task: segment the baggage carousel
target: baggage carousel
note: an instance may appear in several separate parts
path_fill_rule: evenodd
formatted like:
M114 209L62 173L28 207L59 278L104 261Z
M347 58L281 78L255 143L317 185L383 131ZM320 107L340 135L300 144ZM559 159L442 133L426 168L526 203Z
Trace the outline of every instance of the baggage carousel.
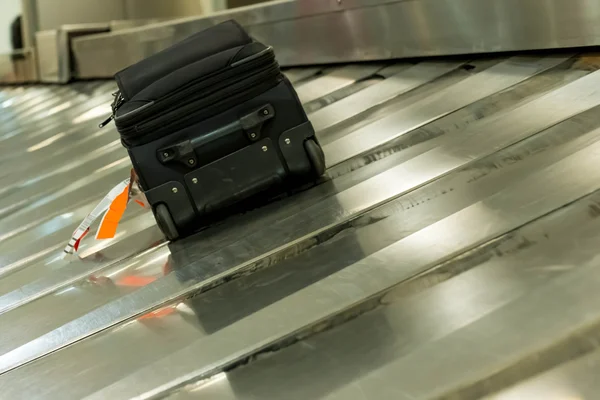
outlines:
M112 124L99 131L98 124L109 113L113 81L82 81L63 86L41 85L2 87L0 100L0 397L8 399L128 399L132 398L207 399L538 399L593 398L598 391L600 319L600 61L595 54L556 53L371 63L287 69L322 143L329 167L325 178L313 188L225 220L181 242L165 243L151 212L131 204L114 239L99 241L88 235L75 257L62 259L62 250L77 225L113 185L128 177L131 165Z

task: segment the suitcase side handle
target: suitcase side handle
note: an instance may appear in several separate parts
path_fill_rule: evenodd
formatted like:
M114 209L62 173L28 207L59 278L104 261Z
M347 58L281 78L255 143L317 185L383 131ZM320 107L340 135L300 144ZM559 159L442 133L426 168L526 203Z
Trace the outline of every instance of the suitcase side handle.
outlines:
M236 121L209 132L197 136L191 139L187 139L168 146L161 147L157 151L157 155L158 159L162 164L166 164L174 162L185 165L189 168L194 168L199 164L194 150L214 141L239 131L243 131L251 143L260 140L264 123L275 117L275 112L274 107L270 104L265 104L240 118Z

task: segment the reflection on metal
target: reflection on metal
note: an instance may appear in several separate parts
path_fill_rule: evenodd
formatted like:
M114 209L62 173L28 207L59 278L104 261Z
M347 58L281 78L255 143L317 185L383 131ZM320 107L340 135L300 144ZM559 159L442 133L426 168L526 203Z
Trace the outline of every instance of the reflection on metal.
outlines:
M296 84L304 80L313 77L323 70L319 68L298 68L296 69L289 69L285 71L285 74L292 84Z
M360 129L326 145L323 150L328 154L327 162L330 167L394 139L425 124L502 90L503 90L559 64L567 59L566 57L549 57L535 58L513 57L441 91L435 95L426 98L394 113L372 124Z
M360 214L443 176L487 155L496 150L505 147L579 112L586 110L600 103L600 94L594 89L600 78L600 72L595 72L557 91L541 98L526 106L475 126L463 133L463 140L436 148L339 193L299 212L295 215L280 222L270 225L268 232L260 231L245 237L238 242L206 256L191 243L186 250L196 258L180 268L180 273L187 277L184 281L171 274L150 283L136 292L124 296L60 327L0 357L0 371L5 371L73 343L82 336L95 333L152 310L170 299L184 296L194 290L203 290L231 277L260 267L262 257L277 259L287 252L293 252L295 247L307 246L310 241L336 230ZM523 119L520 125L509 125L514 118ZM6 301L14 301L10 294ZM537 112L536 118L532 118L532 112ZM202 247L203 243L201 238L198 247Z
M74 265L70 262L56 257L53 250L53 257L40 262L37 268L24 268L20 265L5 273L10 275L6 277L0 286L0 313L2 313L67 286L72 283L85 278L90 274L96 273L125 258L128 254L123 252L129 250L118 243L109 243L103 242L102 246L96 246L93 250L85 246L80 251L83 257L101 252L107 259L90 263L92 268L85 268L81 265ZM124 222L117 240L122 241L130 240L129 246L135 244L139 247L149 246L156 247L163 241L159 232L155 229L153 216L146 214ZM78 212L77 216L82 220L88 213ZM116 256L108 257L112 252ZM149 258L156 257L152 253ZM60 231L64 235L67 231ZM21 270L16 274L14 270ZM133 232L135 237L131 238ZM86 206L85 210L90 210Z
M348 113L358 115L368 109L376 106L393 98L427 83L461 66L464 62L429 62L420 64L399 72L373 86L353 94L337 102L332 106L318 111L311 114L311 121L316 130L321 132L347 119Z
M0 222L0 388L5 398L145 398L154 394L173 398L278 399L294 396L311 399L485 397L548 371L572 368L563 363L593 349L600 324L598 309L597 244L600 233L600 173L596 165L600 152L600 78L597 59L590 56L540 55L485 59L349 65L289 69L284 71L297 87L335 171L329 179L308 190L230 219L177 243L165 244L150 212L130 207L113 241L84 240L77 260L59 258L65 239L106 189L127 175L129 163L114 128L97 130L97 119L105 113L115 84L111 82L78 82L63 86L5 87L0 92ZM341 16L385 6L380 0L313 3L309 9L294 10L309 19L339 7ZM586 385L586 366L576 361L578 381L571 387ZM256 7L238 12L262 19L266 8ZM389 1L386 8L426 3ZM143 31L137 28L122 31L130 35Z
M181 40L197 31L229 18L235 18L258 39L277 48L279 62L285 66L429 56L588 46L600 45L600 28L596 22L600 17L600 9L594 0L495 0L483 2L479 0L343 0L312 0L300 2L286 0L202 17L192 17L126 31L75 39L74 50L81 77L109 77L119 70Z
M334 274L303 290L299 291L243 320L224 328L217 334L193 344L144 368L99 392L89 399L151 397L195 379L203 379L294 335L300 335L316 327L319 321L330 319L414 276L437 264L495 238L566 204L585 196L599 187L600 174L595 161L600 152L600 141L590 147L573 155L551 167L505 188L509 196L502 192L436 223ZM449 383L458 384L452 372L460 371L453 362L447 363L449 369L431 385L431 367L426 368L427 362L439 363L434 354L440 354L444 347L437 346L436 351L421 357L423 367L414 372L415 362L404 362L404 367L397 376L416 387L420 385L431 393L414 393L412 398L435 398L443 378L451 377ZM561 172L570 177L576 170L583 173L581 178L554 185ZM453 348L466 359L472 348L458 345L466 342L459 337ZM600 277L592 284L588 284L588 291L600 284ZM600 264L595 264L591 272L600 272ZM536 315L528 309L523 316ZM481 352L489 342L482 340ZM596 309L596 317L600 318L600 310ZM412 393L405 385L403 391ZM542 194L549 196L540 201ZM306 302L307 298L319 301Z
M596 350L585 356L567 363L537 377L535 377L515 387L488 397L487 400L515 400L519 399L538 400L583 399L593 399L600 391L599 383L597 379L597 373L600 367L600 351Z
M593 264L599 235L599 220L589 218L588 209L600 200L600 196L596 194L568 206L562 213L554 213L497 240L480 247L469 257L458 257L451 262L385 293L379 300L385 305L330 331L309 338L288 348L229 372L217 384L203 385L211 380L191 384L167 398L178 399L214 398L219 400L258 398L275 400L293 391L298 398L352 399L358 386L364 398L426 398L404 390L419 383L435 390L437 386L431 384L432 379L441 379L437 369L442 355L451 353L454 349L443 349L433 358L412 356L412 352L422 352L436 341L448 343L446 337L462 338L469 330L474 334L477 320L508 322L497 317L502 308L512 307L512 314L532 298L527 294L538 290L573 270ZM526 384L497 397L502 400L533 399L594 398L576 395L597 376L594 361L588 358L581 361L575 378L574 368L568 364L560 370L560 379L557 371L534 381L536 385ZM501 340L514 329L505 325L497 331L480 330L479 342L485 344L480 353L472 355L493 363L502 355L493 344ZM508 374L499 374L484 382L495 387L509 385L512 378L520 379L525 372L525 363L506 363ZM557 332L551 329L539 336L528 336L531 325L524 320L514 332L524 340L537 341ZM249 299L268 295L268 290L242 289L242 295L236 295L235 305L242 307ZM549 320L546 304L538 302L526 320L535 320L543 315ZM420 378L417 373L402 376L399 371L411 365L420 369L429 366L429 372ZM455 398L481 398L486 390L476 389ZM536 368L545 369L544 352L534 353L538 363ZM225 312L228 308L227 299L213 297ZM471 343L463 347L463 341L455 351L471 352ZM207 311L208 316L227 321L227 316ZM457 361L463 357L449 360L459 372L468 368L456 368ZM484 376L493 369L472 369ZM577 243L577 254L569 250ZM517 361L518 355L511 349L510 353ZM270 291L276 290L275 283L270 283ZM397 393L407 393L407 397L397 397ZM320 384L306 385L306 381ZM475 386L482 381L474 380Z
M307 103L338 90L342 89L350 85L359 80L367 79L369 77L376 74L384 65L376 65L362 66L352 65L332 70L320 79L314 80L310 82L298 84L297 89L298 97L303 103Z

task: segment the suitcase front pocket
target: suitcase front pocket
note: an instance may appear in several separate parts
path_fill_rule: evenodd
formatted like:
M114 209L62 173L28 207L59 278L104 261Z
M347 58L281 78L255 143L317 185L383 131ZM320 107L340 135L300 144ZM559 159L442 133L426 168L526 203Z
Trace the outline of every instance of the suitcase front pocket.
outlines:
M282 183L285 177L286 172L274 144L268 137L262 140L185 175L186 184L199 213L210 213L227 207Z

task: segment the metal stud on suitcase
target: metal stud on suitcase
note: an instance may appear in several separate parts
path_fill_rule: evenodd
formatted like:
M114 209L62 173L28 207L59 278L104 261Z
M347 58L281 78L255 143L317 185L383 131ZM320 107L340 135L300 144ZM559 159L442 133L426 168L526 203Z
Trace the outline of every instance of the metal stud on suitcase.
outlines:
M272 49L254 40L234 21L228 21L196 34L116 74L119 89L113 103L113 118L139 178L140 185L153 209L158 225L168 239L173 240L193 233L211 221L252 199L265 199L318 179L325 171L324 155L294 89L281 72Z

